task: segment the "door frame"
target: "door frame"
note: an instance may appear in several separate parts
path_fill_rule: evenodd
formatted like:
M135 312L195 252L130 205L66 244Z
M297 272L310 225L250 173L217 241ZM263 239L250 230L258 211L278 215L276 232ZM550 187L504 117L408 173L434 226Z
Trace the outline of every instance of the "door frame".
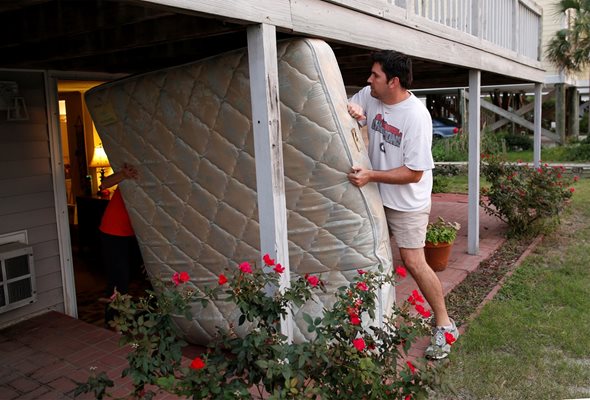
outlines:
M64 310L65 314L74 318L78 317L75 280L69 222L64 168L60 125L59 120L58 81L63 80L98 81L110 81L126 76L120 74L86 73L55 71L44 71L49 143L50 147L53 189L55 204L56 222L58 233L58 242L60 258L64 304Z

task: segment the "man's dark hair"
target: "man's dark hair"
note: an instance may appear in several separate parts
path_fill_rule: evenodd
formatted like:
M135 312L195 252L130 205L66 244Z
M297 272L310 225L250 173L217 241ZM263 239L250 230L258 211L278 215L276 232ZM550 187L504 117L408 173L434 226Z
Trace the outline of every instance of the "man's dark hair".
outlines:
M372 53L372 59L373 63L379 63L381 67L386 75L388 81L397 76L399 78L400 84L403 88L408 89L411 87L413 81L412 62L410 57L402 53L391 50L383 50Z

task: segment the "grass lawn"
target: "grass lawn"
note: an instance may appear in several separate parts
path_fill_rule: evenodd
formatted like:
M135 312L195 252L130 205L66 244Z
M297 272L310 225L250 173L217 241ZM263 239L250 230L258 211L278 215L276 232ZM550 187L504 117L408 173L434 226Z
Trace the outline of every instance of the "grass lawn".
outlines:
M433 395L433 399L553 399L590 398L590 204L587 200L590 196L590 178L583 178L576 185L576 190L570 206L562 217L561 225L553 232L546 234L541 243L508 280L496 296L469 325L467 331L455 345L443 378L453 389Z

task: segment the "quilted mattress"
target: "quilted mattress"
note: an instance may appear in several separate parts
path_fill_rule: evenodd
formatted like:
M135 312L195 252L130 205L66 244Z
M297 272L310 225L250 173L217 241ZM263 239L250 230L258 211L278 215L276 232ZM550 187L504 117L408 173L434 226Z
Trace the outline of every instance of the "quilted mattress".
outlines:
M171 275L176 271L188 271L195 289L217 284L218 274L245 261L261 259L247 49L242 49L192 63L109 82L86 92L86 102L114 170L118 170L126 162L137 166L140 179L122 182L121 188L150 279ZM347 113L347 99L340 71L331 48L323 40L297 39L278 43L278 70L288 232L289 260L292 278L305 274L318 274L326 283L328 292L303 306L294 316L294 340L306 340L308 334L301 312L317 315L332 303L335 289L351 281L359 269L374 270L380 267L387 272L391 267L391 252L387 227L378 188L372 183L360 189L348 183L346 175L353 164L370 166L356 122ZM237 326L238 311L231 305L220 301L203 309L199 304L192 304L194 319L189 322L178 317L177 322L189 342L206 345L215 335L218 327L227 328L229 323ZM380 292L380 316L388 312L394 297L392 287ZM249 328L244 325L238 333L243 334Z

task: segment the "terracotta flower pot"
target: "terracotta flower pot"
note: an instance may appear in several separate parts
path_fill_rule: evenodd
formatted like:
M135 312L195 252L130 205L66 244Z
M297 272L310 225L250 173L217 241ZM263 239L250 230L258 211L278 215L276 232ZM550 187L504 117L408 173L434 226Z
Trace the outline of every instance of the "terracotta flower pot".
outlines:
M448 262L452 247L453 243L443 243L433 244L426 241L424 249L425 257L427 262L432 269L437 272L442 271L448 266Z

